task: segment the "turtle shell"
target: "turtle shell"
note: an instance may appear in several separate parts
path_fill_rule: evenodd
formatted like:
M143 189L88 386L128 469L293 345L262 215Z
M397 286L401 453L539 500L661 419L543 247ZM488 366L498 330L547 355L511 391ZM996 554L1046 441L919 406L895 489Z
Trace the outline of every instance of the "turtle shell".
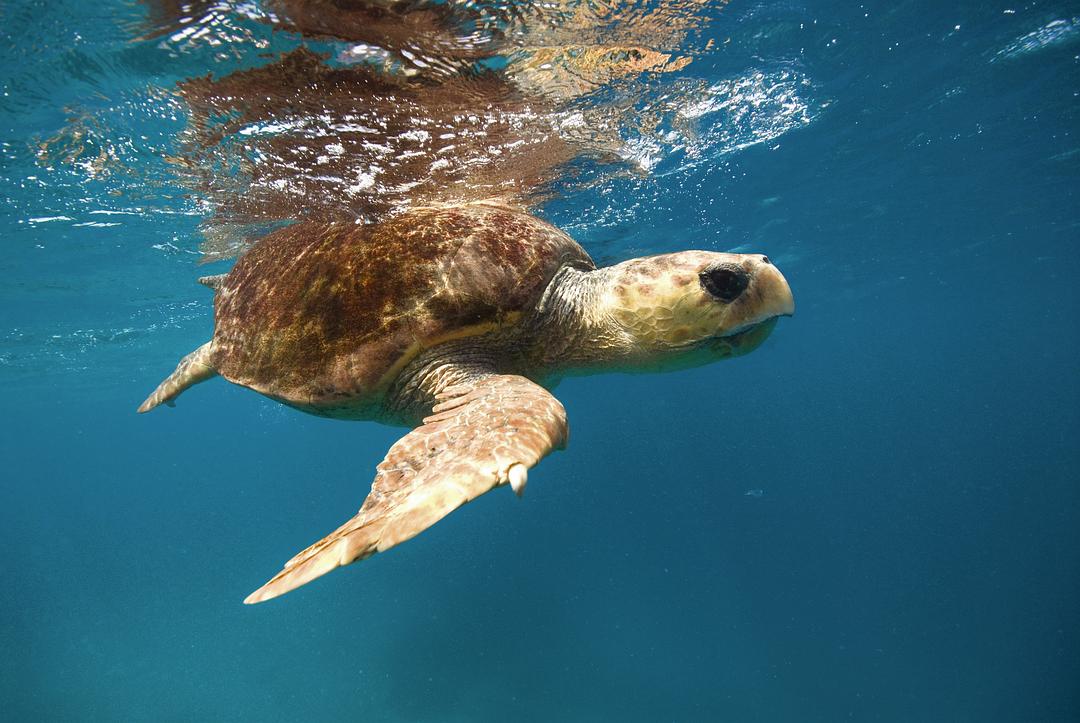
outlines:
M455 207L417 209L373 225L297 223L269 234L242 256L223 282L216 297L212 360L219 373L227 379L308 411L346 417L348 408L376 402L410 360L423 350L449 340L484 334L513 325L535 306L554 274L565 264L593 268L592 260L574 240L554 227L520 211L487 203Z

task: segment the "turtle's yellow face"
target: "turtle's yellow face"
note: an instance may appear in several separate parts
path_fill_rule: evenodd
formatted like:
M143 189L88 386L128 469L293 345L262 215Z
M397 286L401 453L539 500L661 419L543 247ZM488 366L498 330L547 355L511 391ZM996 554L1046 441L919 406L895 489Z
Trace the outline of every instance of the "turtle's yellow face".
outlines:
M604 291L601 302L608 316L629 339L636 352L631 355L663 362L684 352L707 352L710 357L719 358L747 353L757 347L769 335L777 317L794 314L794 301L786 279L765 256L695 251L686 251L626 261L611 268L611 282Z

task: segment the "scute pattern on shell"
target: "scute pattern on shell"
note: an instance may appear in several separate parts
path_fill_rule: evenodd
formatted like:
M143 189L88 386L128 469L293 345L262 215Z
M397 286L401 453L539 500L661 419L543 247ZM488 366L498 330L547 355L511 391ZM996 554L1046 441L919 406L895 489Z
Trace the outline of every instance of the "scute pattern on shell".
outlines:
M485 203L456 207L419 209L374 225L297 223L268 235L239 260L218 292L215 306L214 363L223 377L318 414L318 408L377 396L409 357L445 339L479 334L511 324L533 307L557 270L567 262L592 267L591 259L569 236L550 225L510 208Z

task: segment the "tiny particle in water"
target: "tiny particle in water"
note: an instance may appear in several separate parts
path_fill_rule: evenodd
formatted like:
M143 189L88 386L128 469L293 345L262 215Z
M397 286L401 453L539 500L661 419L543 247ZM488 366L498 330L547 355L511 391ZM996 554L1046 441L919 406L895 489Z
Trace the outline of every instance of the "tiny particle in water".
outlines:
M755 488L756 489L751 489L745 492L743 496L746 496L758 498L763 497L765 493L763 489Z

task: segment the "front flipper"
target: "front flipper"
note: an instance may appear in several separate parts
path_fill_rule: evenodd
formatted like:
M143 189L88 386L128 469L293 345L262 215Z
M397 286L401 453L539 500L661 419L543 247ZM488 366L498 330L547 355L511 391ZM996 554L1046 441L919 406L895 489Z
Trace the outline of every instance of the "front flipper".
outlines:
M521 376L489 375L447 388L425 422L395 443L378 467L373 486L358 514L335 531L288 561L283 570L244 601L250 604L277 597L336 568L386 550L420 533L460 506L499 485L510 483L517 494L523 493L528 469L553 449L565 447L568 431L563 405L546 390Z

